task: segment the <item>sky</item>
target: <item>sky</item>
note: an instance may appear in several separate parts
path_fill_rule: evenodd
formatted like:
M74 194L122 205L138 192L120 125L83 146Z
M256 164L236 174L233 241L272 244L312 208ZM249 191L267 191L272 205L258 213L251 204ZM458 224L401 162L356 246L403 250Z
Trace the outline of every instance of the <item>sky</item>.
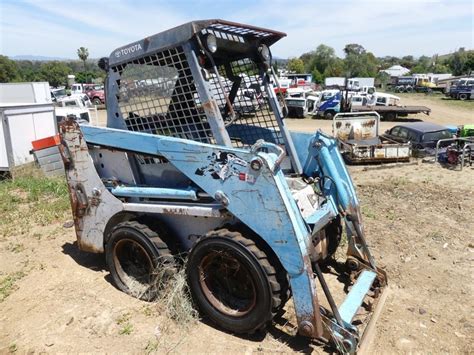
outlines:
M0 0L0 54L9 56L26 55L72 58L77 58L77 48L83 46L89 49L90 57L97 58L109 55L115 48L192 20L217 18L269 28L287 33L287 37L276 43L272 48L273 55L280 58L297 57L323 43L333 47L338 55L342 57L345 44L358 43L379 57L389 55L397 56L412 55L416 56L451 53L461 47L472 50L474 31L474 0L324 0L290 1L270 0L171 0L165 1L125 0Z

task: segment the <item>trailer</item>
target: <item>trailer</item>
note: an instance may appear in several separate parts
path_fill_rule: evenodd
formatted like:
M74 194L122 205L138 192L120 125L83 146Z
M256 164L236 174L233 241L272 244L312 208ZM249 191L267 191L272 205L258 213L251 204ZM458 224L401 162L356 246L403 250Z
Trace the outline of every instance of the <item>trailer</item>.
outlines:
M379 135L379 127L380 117L378 113L373 111L365 113L340 113L335 116L333 120L333 136L338 139L340 151L347 163L376 163L407 162L410 160L411 152L411 147L410 143L399 143L383 135Z
M431 111L430 107L422 106L404 106L392 105L388 106L374 105L367 105L363 106L352 106L352 112L377 112L380 116L382 120L392 121L400 117L407 117L408 115L415 114L423 113L429 115Z
M9 172L13 167L34 161L34 157L29 153L32 148L32 141L58 134L53 104L51 103L29 103L25 104L13 103L0 103L0 172Z

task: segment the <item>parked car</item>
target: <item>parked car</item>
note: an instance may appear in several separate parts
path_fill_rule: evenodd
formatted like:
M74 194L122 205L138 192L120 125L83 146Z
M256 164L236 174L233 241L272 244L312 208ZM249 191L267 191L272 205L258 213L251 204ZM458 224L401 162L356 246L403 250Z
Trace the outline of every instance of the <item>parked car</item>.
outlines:
M105 94L103 85L91 84L84 84L76 83L71 86L71 94L86 94L94 105L99 105L105 103Z
M73 116L78 123L81 124L89 125L91 120L90 113L87 108L75 107L55 107L55 114L58 126L62 120L67 118Z
M56 105L62 107L72 107L87 108L92 106L91 102L88 96L84 94L76 94L67 96L61 98L56 101Z
M51 97L53 102L56 102L62 99L63 98L68 96L68 94L65 88L63 87L61 88L52 88L50 89Z
M413 155L418 157L422 157L435 154L436 145L438 140L451 138L454 136L447 127L433 123L423 122L411 122L413 123L408 123L397 125L386 131L386 136L398 142L405 143L410 141L411 144Z

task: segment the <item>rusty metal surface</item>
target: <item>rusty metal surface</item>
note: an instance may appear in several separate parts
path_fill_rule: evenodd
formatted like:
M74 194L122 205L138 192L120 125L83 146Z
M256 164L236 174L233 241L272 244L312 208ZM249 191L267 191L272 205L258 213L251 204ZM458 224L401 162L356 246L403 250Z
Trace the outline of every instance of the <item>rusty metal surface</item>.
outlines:
M60 150L63 159L65 163L66 176L77 239L79 247L82 250L97 253L103 252L104 240L104 231L108 220L115 214L123 210L122 203L111 194L104 185L97 173L92 160L88 152L88 148L78 124L73 120L67 119L62 121L60 125L61 143L62 148Z

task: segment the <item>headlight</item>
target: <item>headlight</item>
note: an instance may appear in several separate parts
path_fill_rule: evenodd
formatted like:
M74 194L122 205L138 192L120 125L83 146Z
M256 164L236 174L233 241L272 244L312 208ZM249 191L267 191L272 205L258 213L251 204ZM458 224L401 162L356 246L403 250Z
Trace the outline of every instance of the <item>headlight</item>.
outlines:
M216 37L212 34L207 34L205 38L205 43L207 48L211 53L215 53L217 50L217 42Z
M261 44L258 48L258 52L263 62L270 62L271 56L271 54L269 48L265 44Z

